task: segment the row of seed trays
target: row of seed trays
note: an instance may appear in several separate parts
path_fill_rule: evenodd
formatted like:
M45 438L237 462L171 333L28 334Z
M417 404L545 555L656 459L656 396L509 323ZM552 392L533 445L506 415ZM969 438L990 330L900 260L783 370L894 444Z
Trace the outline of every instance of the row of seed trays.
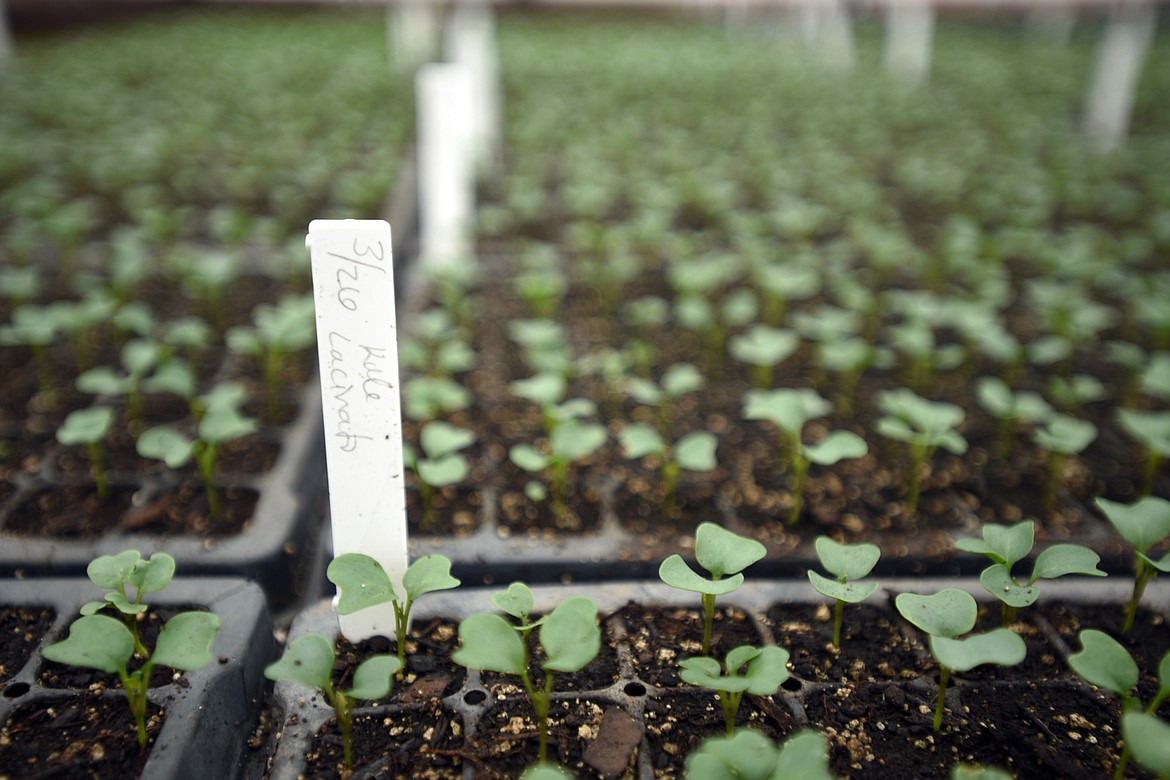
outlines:
M133 545L147 552L166 546L193 573L232 573L261 580L280 608L293 602L322 518L323 459L314 362L314 320L304 228L314 216L345 218L380 212L398 172L412 125L410 80L389 72L383 36L369 25L379 14L200 10L151 14L121 23L21 37L18 56L0 78L0 410L0 567L7 575L83 575L89 559Z
M413 516L417 552L441 552L472 565L485 548L537 549L575 573L647 570L701 521L713 518L768 545L770 572L792 574L812 560L813 537L879 543L893 571L978 572L977 560L954 554L950 539L992 522L1034 521L1041 544L1080 540L1098 550L1113 569L1128 564L1101 508L1170 494L1170 304L1170 203L1165 186L1168 115L1157 101L1166 47L1155 45L1135 103L1132 140L1115 155L1095 154L1077 134L1076 118L1099 26L1085 24L1067 47L1032 45L1022 30L998 24L941 24L930 83L912 92L863 67L847 77L819 72L756 31L728 36L668 22L635 39L615 25L576 20L563 26L516 23L500 30L507 112L505 175L482 185L477 261L437 271L402 344L405 414L420 508ZM859 57L878 59L879 31L860 27Z

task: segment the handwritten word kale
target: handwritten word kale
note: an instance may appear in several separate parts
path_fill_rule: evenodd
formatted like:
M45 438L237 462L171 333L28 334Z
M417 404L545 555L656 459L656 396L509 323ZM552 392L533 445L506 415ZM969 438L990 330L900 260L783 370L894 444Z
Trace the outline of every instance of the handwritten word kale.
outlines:
M929 635L929 647L940 668L939 687L933 725L934 733L940 733L945 706L945 693L951 675L956 672L965 672L979 665L990 664L1013 666L1023 660L1026 654L1026 646L1022 638L1008 629L1002 628L961 638L973 628L977 619L978 607L973 597L967 592L952 587L930 596L905 593L899 594L895 600L895 607L905 619Z
M342 691L333 685L331 675L336 658L333 646L327 638L318 634L311 634L299 638L291 643L281 658L265 668L265 676L270 680L295 682L314 690L321 690L334 711L343 743L343 758L346 769L352 769L352 730L354 699L376 700L389 696L395 675L402 667L402 661L392 655L376 655L365 660L354 671L352 688Z
M870 597L877 589L877 583L859 583L855 581L869 575L880 558L880 547L867 543L852 545L842 544L826 536L817 536L814 545L820 564L836 579L829 579L812 570L807 571L807 575L812 586L818 593L835 600L833 642L834 647L841 647L841 631L844 606L848 603L859 603Z
M600 630L597 624L597 606L590 598L575 595L561 602L548 614L536 621L530 620L535 602L531 591L524 583L514 582L505 592L494 595L492 600L496 607L520 622L515 626L497 613L479 613L464 619L458 629L461 645L452 655L452 660L467 668L518 675L533 707L539 735L539 763L547 763L548 715L555 674L576 672L589 664L600 650ZM540 665L545 674L543 685L534 685L529 672L530 661L529 638L533 630L538 628L538 642L544 653Z
M713 523L704 522L697 528L695 540L695 554L697 563L711 575L709 579L697 573L676 553L663 561L659 569L659 578L670 587L701 594L704 621L702 645L702 655L709 655L715 603L717 596L728 594L738 589L744 580L743 570L765 556L767 550L761 543L732 533Z
M406 636L412 608L417 599L428 593L456 588L461 582L450 575L451 560L441 555L428 555L414 561L405 571L402 582L406 600L400 602L388 574L375 559L362 553L346 553L336 557L327 567L326 577L338 587L337 613L341 615L348 615L364 609L391 603L394 611L397 655L399 662L405 662Z
M1153 558L1150 553L1153 547L1170 537L1170 501L1159 497L1148 496L1129 506L1099 497L1093 501L1117 531L1134 549L1135 578L1132 595L1126 610L1122 631L1126 632L1132 627L1142 596L1148 584L1161 572L1170 573L1170 552L1159 559Z
M716 691L725 717L727 737L733 736L735 732L735 722L744 693L762 696L773 696L790 676L787 667L789 656L788 650L774 646L760 648L744 645L735 648L728 652L725 661L726 674L717 660L709 657L697 657L684 659L679 662L681 679L686 683Z
M1154 718L1159 708L1170 698L1170 652L1165 653L1160 661L1158 670L1159 686L1148 706L1143 710L1134 693L1139 679L1139 669L1132 656L1116 639L1097 629L1084 629L1078 635L1083 649L1070 655L1068 661L1074 672L1088 683L1112 692L1120 698L1123 717L1123 734L1125 726L1124 715L1139 712ZM1133 742L1127 737L1114 777L1123 778L1131 752L1136 750L1144 764L1146 757L1159 761L1154 746L1146 744L1141 735L1147 729L1156 732L1164 730L1153 728L1146 720L1130 721L1131 730L1136 724L1138 739Z
M968 538L957 540L956 547L960 550L989 557L993 563L980 574L980 582L986 590L1001 601L1001 613L1004 627L1010 625L1018 609L1035 603L1040 594L1037 580L1052 579L1072 574L1092 576L1107 576L1096 567L1100 560L1099 555L1086 547L1073 544L1058 544L1045 549L1036 557L1031 574L1022 585L1010 572L1015 564L1031 554L1034 542L1034 521L1028 520L1011 526L988 524L982 526L982 539Z

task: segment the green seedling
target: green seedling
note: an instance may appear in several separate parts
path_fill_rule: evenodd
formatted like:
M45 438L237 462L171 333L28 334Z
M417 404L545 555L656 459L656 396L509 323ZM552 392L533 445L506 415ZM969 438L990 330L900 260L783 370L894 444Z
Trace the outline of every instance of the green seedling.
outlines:
M831 414L832 404L811 389L782 388L771 390L752 389L746 392L743 401L744 419L769 421L776 427L778 436L777 457L777 467L781 472L788 467L801 445L801 432L807 421Z
M461 582L450 574L451 561L442 555L428 555L414 561L404 572L402 582L405 599L400 602L387 573L376 560L362 553L345 553L335 558L328 567L326 575L338 588L337 613L347 615L371 607L391 603L394 611L397 655L399 661L405 663L406 637L414 604L424 594L457 588Z
M135 616L148 608L141 602L144 593L161 591L170 581L174 572L174 559L164 553L156 553L144 562L137 551L127 551L114 556L104 556L92 561L87 571L93 583L113 590L101 601L88 603L82 607L82 616L71 624L67 638L46 647L42 654L50 661L98 670L119 676L136 725L139 748L145 750L147 740L146 721L147 693L155 666L166 666L182 671L195 671L212 663L210 648L220 628L220 618L213 613L189 611L174 615L163 627L152 650L143 645L137 632ZM95 613L104 607L111 605L121 613L123 620ZM144 662L138 669L131 671L129 665L135 654ZM129 601L125 589L128 584L136 588L135 601Z
M449 377L440 377L424 375L410 377L402 386L403 413L406 418L417 421L433 420L449 414L467 409L471 404L473 397L471 391Z
M978 608L974 598L965 591L949 588L931 596L903 593L896 597L895 606L904 618L929 635L930 649L940 668L939 687L933 724L934 733L940 733L945 706L945 692L951 675L956 672L964 672L983 664L1014 666L1025 658L1026 646L1022 638L1008 629L1000 628L984 633L961 637L971 631L977 620Z
M478 356L464 338L449 312L442 308L430 308L419 315L411 322L411 335L399 339L399 362L401 367L427 376L449 378L472 369L476 364Z
M310 634L294 640L279 660L266 667L265 675L269 680L294 682L322 692L334 711L342 738L344 767L352 770L352 728L354 699L377 700L388 696L392 688L394 676L402 669L402 661L392 655L376 655L365 660L354 671L352 687L348 690L340 690L334 686L331 677L336 657L331 641L318 634Z
M525 584L516 582L491 599L497 608L520 621L516 626L496 613L480 613L464 619L459 626L460 647L452 655L452 661L468 668L518 675L533 706L539 734L539 763L547 763L548 714L555 674L575 672L583 668L595 658L600 648L600 630L597 624L597 606L590 598L575 595L563 601L547 615L536 621L530 620L534 604L533 594ZM539 667L545 672L543 686L534 685L529 672L530 661L529 636L538 627L538 641L544 653Z
M224 330L227 313L224 293L241 272L241 263L236 254L215 250L205 250L193 247L179 246L167 258L168 270L178 275L183 286L190 295L201 302L210 319L219 331Z
M907 388L899 388L878 394L877 404L883 415L877 422L876 427L878 433L888 438L907 443L910 453L910 473L906 504L907 515L916 514L919 502L923 472L933 455L940 447L956 455L965 453L969 444L957 429L964 419L964 411L954 404L926 400Z
M787 263L762 263L753 268L752 281L762 294L761 321L767 325L779 328L784 322L789 304L794 301L806 300L816 295L821 289L822 283L820 269L808 263L791 264Z
M743 570L765 556L767 550L761 543L732 533L713 523L704 522L696 529L695 554L697 563L711 575L709 579L697 573L676 553L663 561L659 569L659 578L671 587L700 594L703 611L702 655L709 656L715 603L717 596L729 594L739 588L744 580Z
M1143 393L1164 402L1170 401L1170 352L1160 351L1152 354L1140 377L1140 388Z
M175 570L175 561L169 554L158 551L145 560L137 550L128 550L111 556L101 556L91 561L87 568L87 576L97 586L108 590L102 600L86 602L80 610L82 615L92 615L106 608L112 608L118 612L130 633L133 639L135 653L142 658L147 658L151 655L140 639L137 617L147 611L148 607L144 600L145 594L162 591L172 581ZM134 588L134 597L132 602L127 592L128 587Z
M649 375L650 369L657 357L657 349L655 337L659 330L669 322L671 314L670 305L665 299L657 296L642 296L626 303L622 310L622 321L635 331L639 336L627 346L633 360L635 370L641 375Z
M282 368L287 356L312 346L315 340L315 315L312 295L285 298L275 305L260 304L252 312L252 327L239 326L229 329L225 335L225 343L232 352L253 356L260 365L266 389L269 415L274 415L280 410L280 392L282 388Z
M924 392L933 384L935 372L939 370L949 370L961 365L966 357L964 346L957 344L937 345L932 325L923 318L914 318L902 323L890 326L887 331L890 346L906 358L903 382L917 392Z
M1170 779L1170 724L1154 715L1147 712L1127 711L1121 715L1122 734L1125 744L1134 759L1162 780Z
M1139 443L1144 452L1143 480L1140 489L1140 496L1150 495L1157 473L1164 459L1170 456L1170 411L1145 411L1129 409L1118 409L1117 419L1122 429L1133 439Z
M536 318L549 318L554 317L569 288L569 280L558 267L540 267L530 268L516 275L513 280L513 287L517 295L523 300L532 316Z
M820 564L836 579L829 579L812 570L807 571L807 575L812 586L818 593L835 600L833 639L834 647L840 648L843 613L846 603L859 603L870 597L878 588L877 583L860 583L856 581L869 575L880 558L880 549L875 545L867 543L852 545L842 544L826 536L818 536L815 541L815 548Z
M762 390L772 389L775 367L789 358L797 351L801 342L799 334L792 330L775 328L756 323L743 333L730 338L728 346L732 357L753 367L754 382L756 387Z
M684 659L679 662L681 679L686 683L716 691L725 717L727 737L735 735L735 722L744 693L762 696L771 696L777 693L782 683L788 679L789 673L786 665L789 659L788 651L776 646L760 648L745 645L737 647L728 652L725 661L726 675L717 660L709 657L697 657Z
M169 347L184 354L188 362L192 365L197 365L201 354L213 344L214 332L211 326L201 318L193 316L186 316L170 322L163 329L162 342Z
M64 446L86 445L92 474L99 498L104 500L110 496L110 486L105 477L101 445L112 426L114 418L114 410L107 406L96 406L71 412L56 433L56 440Z
M1069 656L1068 661L1074 672L1088 683L1115 693L1120 698L1123 719L1126 713L1141 712L1153 718L1163 703L1170 699L1170 651L1160 659L1158 672L1159 686L1148 706L1143 711L1140 702L1134 694L1139 678L1139 668L1131 655L1116 639L1101 631L1093 629L1085 629L1080 632L1079 637L1082 647L1080 651ZM1122 779L1132 751L1137 745L1126 738L1124 747L1114 774L1114 778ZM1144 757L1150 745L1143 743L1139 749ZM1146 723L1138 723L1139 731L1146 727Z
M1082 452L1097 437L1097 428L1090 422L1066 415L1056 414L1033 432L1033 437L1038 446L1048 452L1048 475L1042 499L1042 506L1049 515L1054 511L1057 493L1063 481L1064 468L1069 456Z
M564 326L560 323L549 319L509 320L508 329L510 339L520 346L525 364L536 374L549 373L567 377L573 369L573 363Z
M12 312L11 322L0 326L0 346L26 346L32 354L37 374L39 391L44 394L51 393L54 383L48 357L48 349L56 342L60 328L57 311L50 307L27 304L16 307Z
M827 341L819 343L817 352L818 364L825 371L837 375L837 391L835 395L838 415L845 417L852 415L856 401L857 387L865 370L870 367L887 367L893 365L894 359L892 352L883 347L875 348L859 336L851 336L835 341Z
M178 396L186 401L194 413L195 407L195 395L197 391L197 381L193 370L188 362L182 358L172 357L162 361L151 374L142 380L140 386L141 391L145 393L171 393Z
M1077 374L1070 377L1054 376L1050 378L1047 389L1049 394L1059 409L1067 413L1071 413L1091 403L1102 400L1108 397L1108 392L1103 384L1093 376L1084 374Z
M1170 501L1159 497L1146 496L1130 506L1100 498L1094 500L1095 505L1106 517L1116 530L1134 549L1135 580L1132 595L1126 610L1122 631L1127 632L1132 626L1142 597L1147 586L1159 573L1170 573L1170 552L1157 561L1151 556L1152 548L1170 537Z
M716 457L717 437L708 431L697 431L686 434L672 445L668 445L653 427L640 423L632 423L623 429L618 438L624 457L631 459L640 459L650 456L656 458L660 466L665 509L668 515L674 515L677 510L676 500L677 484L681 471L710 472L718 466Z
M639 376L626 379L625 388L629 396L639 403L657 408L659 429L663 436L669 436L673 423L676 404L682 396L702 389L705 385L705 380L698 368L691 363L677 363L670 366L663 372L659 384Z
M423 510L422 527L430 528L434 522L433 501L435 489L462 482L469 473L469 461L458 451L476 442L476 433L435 419L423 426L419 435L419 444L422 451L422 458L409 444L403 447L404 465L414 471L419 490Z
M803 509L804 495L810 465L831 466L843 460L862 457L868 453L868 445L860 436L848 431L834 431L829 433L819 443L809 445L801 442L793 461L793 484L792 491L793 501L788 513L787 525L796 525Z
M568 517L573 513L568 504L568 481L570 467L596 453L608 439L606 429L599 424L584 422L579 417L593 412L592 403L582 399L573 399L555 408L552 413L554 422L546 441L547 452L528 444L515 445L509 449L509 459L518 467L533 474L548 473L548 495L553 513L558 517ZM530 496L540 497L540 491L530 491Z
M1015 392L999 377L983 376L976 381L975 390L976 396L980 403L997 421L996 457L1005 457L1010 450L1011 440L1021 425L1032 425L1045 422L1055 416L1055 411L1039 393L1028 391Z
M9 301L15 309L26 304L37 296L41 288L41 272L37 266L7 267L0 268L0 295Z
M82 300L75 302L57 301L45 307L58 312L58 331L67 338L73 350L78 374L91 367L93 347L96 331L111 318L118 304L103 288L84 290Z
M218 517L222 512L222 499L214 480L219 453L223 445L253 433L259 426L255 419L244 416L234 404L218 403L209 406L198 420L197 437L193 439L172 426L159 426L144 431L136 440L136 449L140 456L163 461L170 469L179 469L194 460L202 477L211 516Z
M1100 561L1099 555L1086 547L1073 544L1058 544L1045 549L1036 557L1031 574L1023 584L1010 573L1015 564L1031 554L1034 543L1034 521L1027 520L1011 526L987 524L982 527L982 539L969 538L959 539L956 543L956 549L988 557L993 563L981 573L980 582L986 590L1001 601L1001 616L1004 627L1009 626L1015 617L1017 610L1035 603L1040 594L1037 581L1041 579L1053 579L1067 575L1106 576L1097 566Z
M97 366L79 375L76 380L76 387L82 392L101 396L124 397L126 406L126 418L131 427L137 430L142 418L142 382L158 365L164 354L163 346L150 339L138 338L127 341L123 346L120 353L121 365L126 373L120 373L112 366Z
M521 780L574 780L574 776L566 770L558 765L546 763L537 763L525 769L521 776Z
M789 735L779 747L767 737L751 729L743 729L728 737L709 738L697 749L687 756L685 767L687 780L831 780L834 776L829 765L828 746L823 735L811 729L802 730Z

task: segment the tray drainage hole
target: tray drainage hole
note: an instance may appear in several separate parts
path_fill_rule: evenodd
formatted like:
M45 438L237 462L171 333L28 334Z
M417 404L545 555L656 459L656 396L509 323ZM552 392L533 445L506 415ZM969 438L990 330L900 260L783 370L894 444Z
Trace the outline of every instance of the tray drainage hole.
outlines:
M627 695L633 697L639 697L647 695L647 688L640 682L628 682L623 688L623 692Z
M796 692L801 690L803 686L803 682L799 679L795 677L790 677L782 683L781 686L784 690L791 692Z
M471 690L465 694L463 700L465 704L472 705L479 705L485 702L487 698L486 692L481 690Z
M16 682L6 686L3 690L3 696L6 698L18 698L27 694L30 689L30 685L25 682Z

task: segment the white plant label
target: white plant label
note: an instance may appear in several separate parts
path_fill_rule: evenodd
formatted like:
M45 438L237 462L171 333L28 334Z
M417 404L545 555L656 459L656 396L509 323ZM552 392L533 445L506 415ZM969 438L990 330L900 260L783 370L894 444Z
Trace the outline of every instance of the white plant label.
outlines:
M317 338L334 553L363 552L376 559L388 573L400 599L404 596L401 584L408 560L395 304L390 225L382 220L313 220L305 243L310 249L316 311ZM353 642L375 635L394 636L393 608L390 604L339 617L341 632Z
M472 250L471 227L474 214L474 140L473 77L467 66L455 63L429 63L419 69L416 76L419 177L420 241L420 264L427 269L440 269L468 258Z

